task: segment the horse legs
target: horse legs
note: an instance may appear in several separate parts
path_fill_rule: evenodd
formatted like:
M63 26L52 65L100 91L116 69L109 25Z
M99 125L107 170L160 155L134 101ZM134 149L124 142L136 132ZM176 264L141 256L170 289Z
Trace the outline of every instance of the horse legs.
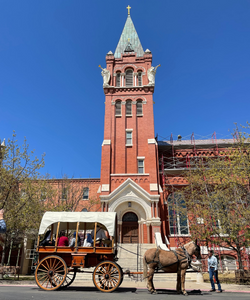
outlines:
M153 281L154 271L155 271L154 268L149 267L147 284L148 291L152 294L157 294L157 293L154 287Z
M176 290L179 295L181 292L181 271L178 267L177 274L177 281Z
M182 269L181 272L181 288L183 295L187 296L188 295L185 289L185 281L186 269Z

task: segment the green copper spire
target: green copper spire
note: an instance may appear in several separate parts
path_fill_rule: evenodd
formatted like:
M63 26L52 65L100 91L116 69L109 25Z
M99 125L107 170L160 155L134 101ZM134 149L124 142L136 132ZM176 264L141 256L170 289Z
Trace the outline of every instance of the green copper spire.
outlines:
M133 50L130 52L134 52L137 53L137 57L142 57L144 54L144 52L137 33L130 15L130 10L124 27L119 41L116 49L114 55L115 58L121 58L121 54L128 53L128 49L129 49Z

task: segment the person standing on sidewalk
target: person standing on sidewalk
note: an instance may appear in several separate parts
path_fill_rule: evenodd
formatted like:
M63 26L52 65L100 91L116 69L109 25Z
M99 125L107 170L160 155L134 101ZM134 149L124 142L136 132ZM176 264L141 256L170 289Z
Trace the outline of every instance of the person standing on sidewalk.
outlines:
M0 233L5 233L6 231L6 224L3 217L4 211L4 209L1 209L0 212Z
M220 293L222 292L221 286L218 277L218 263L217 258L213 255L213 251L210 250L208 256L209 254L208 263L208 270L211 284L211 288L210 292L212 292L216 291L214 282L213 277L214 277L218 286L218 288L217 292Z

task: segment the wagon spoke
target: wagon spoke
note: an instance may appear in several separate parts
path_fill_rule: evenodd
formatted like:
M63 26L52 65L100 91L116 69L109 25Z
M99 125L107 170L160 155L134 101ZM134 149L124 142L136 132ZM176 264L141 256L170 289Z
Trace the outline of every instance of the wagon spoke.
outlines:
M47 260L45 260L46 266L47 264L48 269L50 269L50 267Z
M55 269L56 269L60 262L60 259L54 268Z
M40 265L43 266L46 270L50 269L48 268L43 264Z

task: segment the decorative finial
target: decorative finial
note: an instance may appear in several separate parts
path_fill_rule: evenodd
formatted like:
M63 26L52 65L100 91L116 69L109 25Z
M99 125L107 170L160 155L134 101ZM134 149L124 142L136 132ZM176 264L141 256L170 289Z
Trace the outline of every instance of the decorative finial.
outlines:
M130 15L130 10L131 8L128 4L127 10L128 8L128 15Z

